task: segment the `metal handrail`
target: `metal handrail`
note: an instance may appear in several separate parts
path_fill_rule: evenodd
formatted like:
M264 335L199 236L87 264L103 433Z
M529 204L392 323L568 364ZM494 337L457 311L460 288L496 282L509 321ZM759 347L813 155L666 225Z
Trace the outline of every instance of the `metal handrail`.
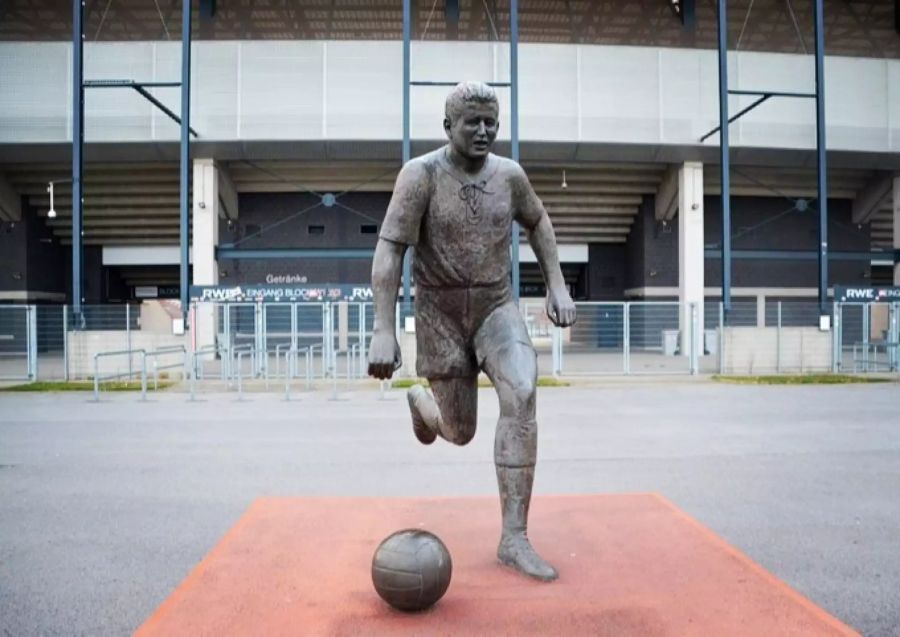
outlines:
M102 352L98 352L94 354L94 401L99 403L99 385L101 378L99 372L99 358L104 357L120 356L128 354L129 358L135 354L141 354L141 388L142 396L141 400L146 400L147 384L146 361L146 350L142 348L137 349L131 349ZM133 376L135 372L131 370L127 372L105 376L102 380L111 380L116 378L129 377Z
M352 373L352 377L356 377L357 367L357 361L360 356L360 343L355 343L349 347L348 357L347 378L349 384Z
M175 345L160 348L146 353L144 359L153 358L154 389L158 390L159 374L160 370L182 368L182 377L185 375L188 367L188 353L185 345ZM174 363L160 366L156 359L161 356L178 353L182 353L182 361L179 363Z
M189 383L190 391L190 401L195 401L195 381L198 376L202 380L203 374L202 357L208 355L220 355L223 361L226 359L227 351L226 347L215 344L211 344L202 347L190 354L191 358ZM220 378L224 381L226 372L224 363L220 367Z
M324 379L327 375L326 372L327 368L327 364L325 360L325 350L324 343L318 343L307 346L312 356L314 356L317 350L322 350L322 376Z
M202 357L208 355L219 355L223 362L220 366L220 379L225 381L227 374L227 370L224 362L227 358L228 352L228 347L217 344L210 344L201 347L191 354L192 364L191 362L192 378L196 377L202 380L204 377L204 372L202 364L198 366L198 362L202 363Z
M237 363L237 379L238 401L243 401L242 378L243 377L242 370L242 359L245 353L251 357L251 369L256 369L253 363L255 355L257 354L257 350L255 349L237 351L236 361Z
M290 342L276 344L278 345L274 348L276 367L275 365L275 378L279 378L281 375L281 368L280 363L281 352L286 348L289 350L294 349ZM285 373L286 375L291 373L291 369L286 367ZM286 355L285 360L287 366L288 359ZM267 353L271 351L273 350L268 350Z
M192 377L196 377L203 381L204 374L202 357L212 355L214 358L217 354L223 363L219 366L219 380L225 380L228 376L228 369L226 362L228 359L228 346L213 343L209 345L205 345L191 354L191 371Z
M230 363L234 361L241 361L241 355L245 353L249 354L251 358L251 368L255 370L255 361L256 349L253 344L244 344L244 345L231 346L229 353L229 385L234 379L234 368ZM238 377L240 377L242 373L239 366L237 370Z

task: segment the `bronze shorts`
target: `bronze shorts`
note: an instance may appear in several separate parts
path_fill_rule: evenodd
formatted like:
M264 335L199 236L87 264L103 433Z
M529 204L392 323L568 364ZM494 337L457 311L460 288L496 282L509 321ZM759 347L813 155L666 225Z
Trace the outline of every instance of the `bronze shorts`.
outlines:
M512 298L510 283L504 282L498 285L449 288L436 288L417 286L415 304L417 356L416 366L418 375L430 379L470 377L477 375L488 352L509 340L530 343L522 317ZM487 318L496 312L502 313L493 320L492 335L478 333Z

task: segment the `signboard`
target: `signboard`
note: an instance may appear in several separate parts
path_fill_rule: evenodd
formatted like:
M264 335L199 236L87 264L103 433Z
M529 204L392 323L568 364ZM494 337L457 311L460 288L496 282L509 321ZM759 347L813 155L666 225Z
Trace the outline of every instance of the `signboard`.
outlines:
M146 285L135 286L133 290L133 298L138 299L173 299L179 297L179 286L168 286Z
M880 303L900 303L900 286L883 286L861 287L835 286L834 291L835 302Z
M308 280L307 276L299 274L278 274L268 273L265 277L265 283L268 285L286 285L307 284Z
M330 302L334 301L367 302L374 300L371 285L330 284L292 285L285 286L260 284L253 285L241 284L232 286L190 286L190 299L195 302L217 302L221 303L258 302L268 303L275 302Z

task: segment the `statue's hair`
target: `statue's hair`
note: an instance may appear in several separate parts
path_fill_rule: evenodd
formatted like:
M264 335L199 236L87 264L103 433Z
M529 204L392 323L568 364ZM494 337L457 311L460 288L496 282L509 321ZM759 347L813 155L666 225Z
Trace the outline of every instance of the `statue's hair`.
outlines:
M465 81L456 85L447 97L445 104L445 116L452 122L456 120L460 115L466 103L473 103L494 104L499 109L499 103L496 93L493 88L483 82Z

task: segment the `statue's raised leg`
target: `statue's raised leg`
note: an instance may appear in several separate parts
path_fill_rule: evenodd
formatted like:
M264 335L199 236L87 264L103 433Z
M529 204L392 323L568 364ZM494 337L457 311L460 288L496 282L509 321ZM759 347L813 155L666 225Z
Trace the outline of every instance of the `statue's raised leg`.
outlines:
M422 444L430 444L439 436L454 444L465 445L474 437L477 421L477 377L434 379L430 381L433 395L421 385L415 385L408 390L407 395L415 436Z

